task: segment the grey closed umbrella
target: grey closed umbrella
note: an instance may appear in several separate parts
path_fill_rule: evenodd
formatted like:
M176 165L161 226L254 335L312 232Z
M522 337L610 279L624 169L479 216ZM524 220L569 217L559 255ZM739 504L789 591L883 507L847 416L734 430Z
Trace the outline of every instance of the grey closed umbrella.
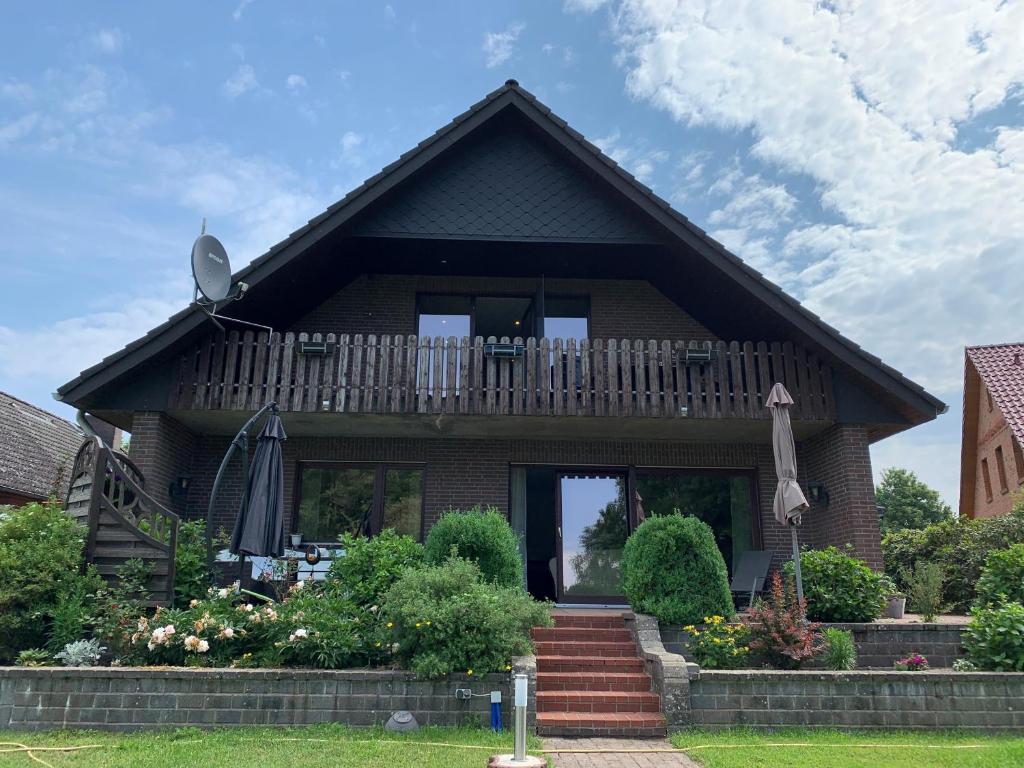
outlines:
M284 553L284 518L282 441L287 438L281 420L276 413L272 412L259 435L239 515L232 534L230 552L241 555L282 557Z
M775 383L771 390L765 404L771 412L773 421L773 451L778 482L773 503L774 516L779 523L790 527L798 600L803 605L803 595L800 559L796 528L801 522L803 512L810 507L797 481L797 470L795 446L789 410L794 401L782 383Z

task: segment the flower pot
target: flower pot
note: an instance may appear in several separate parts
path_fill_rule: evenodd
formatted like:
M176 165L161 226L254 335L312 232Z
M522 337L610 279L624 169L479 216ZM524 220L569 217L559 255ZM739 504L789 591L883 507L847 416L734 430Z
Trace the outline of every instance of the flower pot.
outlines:
M302 534L294 533L290 535L290 542L292 548L297 548L301 546L302 542Z
M905 596L899 595L889 596L885 612L885 618L900 619L904 616L906 600Z

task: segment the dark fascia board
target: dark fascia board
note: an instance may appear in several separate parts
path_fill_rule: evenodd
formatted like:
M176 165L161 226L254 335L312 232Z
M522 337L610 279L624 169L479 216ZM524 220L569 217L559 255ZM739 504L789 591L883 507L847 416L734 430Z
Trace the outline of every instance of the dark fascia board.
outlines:
M542 131L648 215L671 235L702 257L726 276L745 287L752 295L859 374L879 384L927 420L948 409L944 403L845 337L722 246L617 164L514 81L509 81L393 162L236 274L233 278L254 285L341 226L506 107L515 106ZM194 305L58 389L58 398L70 402L84 397L149 357L177 341L205 319Z

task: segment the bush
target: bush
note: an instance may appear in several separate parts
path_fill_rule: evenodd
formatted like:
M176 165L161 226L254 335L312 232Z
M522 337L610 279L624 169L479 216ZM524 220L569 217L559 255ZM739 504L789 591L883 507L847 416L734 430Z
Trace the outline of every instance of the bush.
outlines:
M623 586L625 594L635 611L652 615L666 623L694 624L711 615L733 616L734 608L729 587L726 565L709 526L698 518L676 514L652 517L641 524L627 540L622 559Z
M1024 603L1024 544L1016 544L1006 549L992 552L987 556L977 587L978 602L983 605L996 605L1007 601Z
M443 515L428 533L425 546L425 557L427 564L442 565L453 555L473 561L477 564L484 579L506 587L523 587L523 565L517 537L504 517L493 507L485 510L475 507L465 512L452 510Z
M832 627L824 629L823 635L824 645L823 653L824 661L829 669L840 671L855 669L856 663L857 651L852 632Z
M364 607L379 606L387 592L405 571L423 563L423 547L410 537L398 535L393 529L386 529L374 538L355 537L347 533L343 535L341 542L346 552L345 556L333 560L326 578L327 590L337 590L347 594L356 605Z
M709 669L732 669L744 666L749 657L749 649L746 644L749 639L749 628L742 624L728 624L723 616L717 615L704 618L704 626L687 625L684 629L689 634L691 639L687 647L690 653L701 667Z
M213 580L208 566L205 521L198 520L179 524L177 539L177 548L175 558L175 602L179 605L184 605L205 595Z
M804 596L807 602L807 616L814 621L834 623L855 622L871 622L884 611L888 589L885 579L861 561L848 554L852 547L843 552L833 546L822 550L806 550L801 553L801 562ZM789 578L793 575L792 561L785 564L785 572Z
M55 653L65 648L68 644L80 639L85 635L89 622L90 607L93 596L87 593L87 579L81 579L64 586L64 591L51 611L51 622L47 647L50 651ZM99 577L94 575L89 578L99 584Z
M16 666L29 667L43 667L52 666L56 663L53 657L46 649L24 649L18 655L16 661Z
M943 568L946 578L943 594L943 603L953 610L966 613L975 602L981 574L988 553L1024 542L1024 499L1018 501L1010 514L998 517L974 520L961 518L955 521L939 523L918 531L906 530L888 534L881 539L886 572L895 578L901 588L907 589L903 574L910 574L918 561L938 562Z
M474 674L509 670L512 656L531 653L532 649L529 633L532 626L546 626L551 624L548 607L533 600L518 585L509 587L484 580L476 563L453 557L441 565L429 565L406 572L391 589L384 603L388 620L392 625L398 659L421 677L434 678L458 671Z
M117 568L117 578L110 583L99 588L93 598L93 614L90 618L93 634L122 664L136 659L128 637L145 613L146 585L151 573L151 568L140 559L126 560Z
M55 654L54 658L62 662L63 666L74 667L94 667L107 649L101 645L97 639L81 639L74 642L67 644L61 652Z
M963 645L968 659L981 669L1000 671L1024 671L1024 605L1015 601L998 606L978 607L973 610L971 621L963 632Z
M936 616L941 613L944 577L942 565L934 562L918 562L911 574L905 575L904 579L908 585L908 596L911 610L921 615L924 622L933 622Z
M774 668L788 670L797 669L820 650L820 640L817 630L819 625L804 621L804 612L798 602L794 585L787 590L778 571L773 571L771 579L770 598L760 599L747 611L746 620L750 629L749 647L765 662Z
M63 596L91 592L99 585L94 572L82 572L85 530L54 503L32 503L19 508L0 506L0 663L14 661L20 650L46 646L54 612Z

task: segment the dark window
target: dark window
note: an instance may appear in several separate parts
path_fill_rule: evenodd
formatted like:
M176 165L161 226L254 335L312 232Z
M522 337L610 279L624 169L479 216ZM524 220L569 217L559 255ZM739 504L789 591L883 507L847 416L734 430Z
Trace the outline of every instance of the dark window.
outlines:
M998 445L995 449L996 468L1000 486L1000 490L1003 494L1008 493L1008 486L1005 465L1003 447Z
M993 401L990 393L986 391L987 405L987 409L990 413L993 409Z
M993 500L993 496L991 480L989 471L989 467L987 459L981 459L981 466L986 499L989 503Z
M637 504L641 506L646 517L669 514L677 510L683 514L696 516L710 526L730 572L741 553L752 549L755 539L752 480L750 473L712 472L696 470L650 470L636 469Z
M1024 453L1019 442L1015 438L1011 438L1018 484L1024 484Z
M574 339L579 340L589 337L589 299L585 297L547 297L545 301L544 334L547 338Z
M300 464L299 495L294 531L300 533L305 541L327 543L335 542L343 533L373 535L385 528L394 528L398 533L410 536L417 540L422 538L423 468L373 464Z
M573 338L577 340L588 337L590 303L588 297L545 296L543 300L544 314L543 323L539 322L535 305L540 299L533 296L517 296L424 294L418 297L417 335L422 336L460 337L465 336L500 339L522 337ZM543 324L543 333L539 332Z

